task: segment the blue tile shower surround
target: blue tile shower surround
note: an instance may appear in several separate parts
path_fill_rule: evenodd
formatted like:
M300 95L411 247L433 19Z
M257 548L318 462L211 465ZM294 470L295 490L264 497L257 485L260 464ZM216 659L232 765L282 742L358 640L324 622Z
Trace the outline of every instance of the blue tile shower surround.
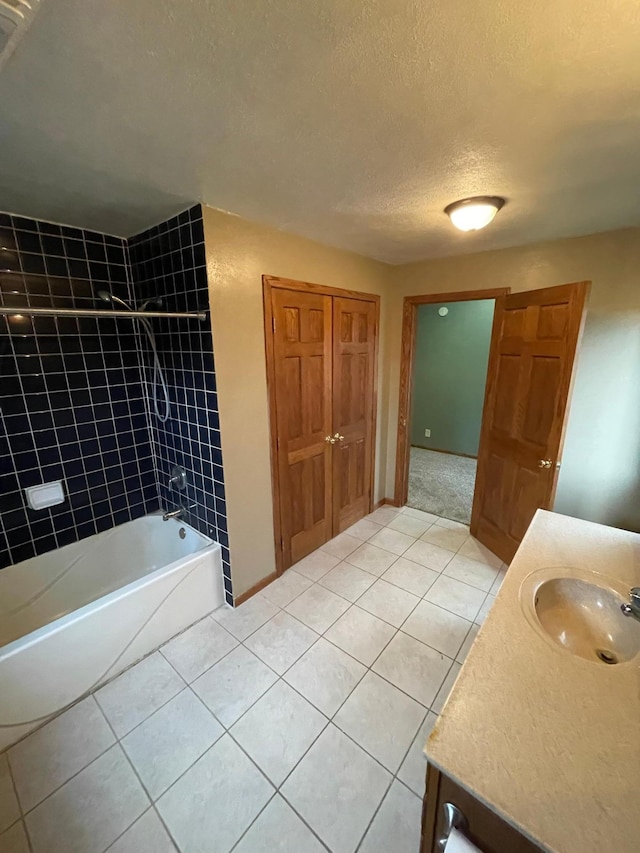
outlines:
M226 597L232 603L224 491L210 325L191 321L157 321L159 352L170 378L171 420L162 426L148 409L144 378L151 362L146 339L132 320L103 318L0 317L0 569L177 502L166 490L166 469L177 461L189 470L190 523L223 544ZM3 304L78 308L107 306L96 300L97 290L106 289L129 301L163 292L167 308L208 307L201 212L199 206L129 241L137 266L134 286L127 241L99 233L0 214L0 298ZM24 488L53 479L63 479L68 500L50 510L34 512L25 505ZM167 238L172 249L163 251Z
M18 316L0 319L0 568L91 535L156 509L158 502L148 421L140 372L139 343L130 321ZM96 233L0 214L0 297L5 305L68 308L95 307L95 291L105 287L128 299L130 290L125 241ZM26 507L23 490L32 484L63 479L68 500L49 510L36 512Z
M185 519L199 531L216 539L221 544L226 601L233 604L232 594L227 520L211 323L208 314L205 321L160 319L153 322L157 348L167 381L171 406L169 420L164 424L151 414L151 434L159 488L159 499L163 508L185 507ZM201 207L197 206L130 239L128 249L135 301L161 297L164 310L175 311L208 310L209 302L203 225ZM169 486L173 465L183 466L187 473L187 487L184 493ZM151 377L152 355L146 336L141 336L146 353L147 382ZM158 388L161 407L162 398Z

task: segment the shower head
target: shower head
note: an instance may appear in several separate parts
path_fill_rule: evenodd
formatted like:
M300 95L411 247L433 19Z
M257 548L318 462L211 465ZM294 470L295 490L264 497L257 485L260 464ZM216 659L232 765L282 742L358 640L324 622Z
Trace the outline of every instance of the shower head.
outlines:
M158 308L162 308L164 304L164 301L162 297L152 297L147 299L142 302L137 306L137 310L142 311L146 310L150 306Z
M97 293L98 297L102 300L113 305L117 303L125 307L127 310L132 311L134 310L127 302L115 295L108 291L104 290L99 290Z

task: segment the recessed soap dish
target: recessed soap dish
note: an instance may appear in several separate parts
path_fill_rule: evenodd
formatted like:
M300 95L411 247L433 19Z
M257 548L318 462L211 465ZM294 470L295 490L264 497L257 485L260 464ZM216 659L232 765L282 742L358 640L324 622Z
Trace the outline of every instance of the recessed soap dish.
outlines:
M40 510L63 503L65 499L64 487L62 481L57 481L49 483L41 484L24 489L28 505L31 509Z

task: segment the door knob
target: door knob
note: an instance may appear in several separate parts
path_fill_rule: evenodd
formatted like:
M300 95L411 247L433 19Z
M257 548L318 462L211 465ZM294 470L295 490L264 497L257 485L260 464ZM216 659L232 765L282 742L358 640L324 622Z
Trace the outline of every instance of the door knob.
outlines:
M334 436L334 440L337 440L342 442L344 440L344 436L342 435L337 432Z
M549 469L553 466L553 461L549 459L542 459L538 461L538 467L541 469Z
M333 444L335 444L336 439L330 435L329 435L325 437L325 441L328 443Z

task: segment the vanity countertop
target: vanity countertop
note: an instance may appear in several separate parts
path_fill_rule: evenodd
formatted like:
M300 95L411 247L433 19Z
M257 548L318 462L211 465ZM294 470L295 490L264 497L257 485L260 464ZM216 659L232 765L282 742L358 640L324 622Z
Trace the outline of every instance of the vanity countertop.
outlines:
M429 761L544 849L558 853L635 853L640 850L640 665L638 660L612 666L579 658L550 643L527 623L519 598L521 581L535 570L548 567L569 567L598 572L629 587L640 585L640 535L544 511L538 511L507 573L495 603L472 648L425 749Z

